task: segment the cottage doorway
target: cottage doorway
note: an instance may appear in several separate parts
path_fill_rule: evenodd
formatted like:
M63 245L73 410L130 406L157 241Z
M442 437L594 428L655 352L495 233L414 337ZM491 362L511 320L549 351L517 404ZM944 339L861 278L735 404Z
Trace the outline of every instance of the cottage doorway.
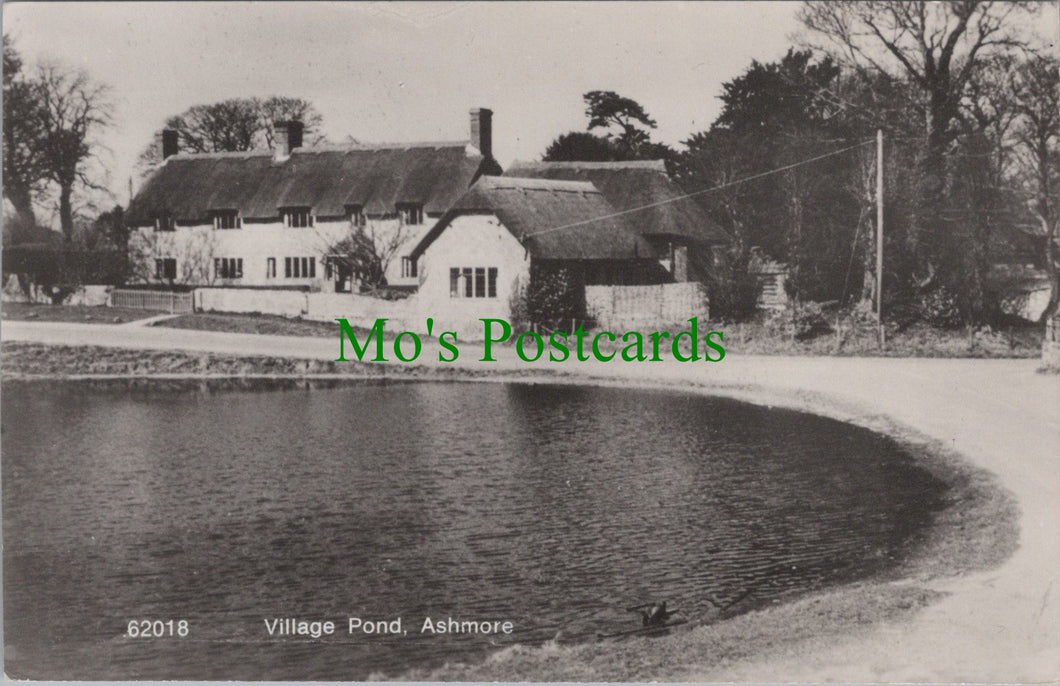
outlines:
M341 264L336 265L334 284L336 293L348 293L352 292L352 271L348 265L339 263Z
M352 267L346 260L338 256L328 256L326 263L327 269L326 277L332 281L334 286L334 292L339 293L352 293L353 280Z

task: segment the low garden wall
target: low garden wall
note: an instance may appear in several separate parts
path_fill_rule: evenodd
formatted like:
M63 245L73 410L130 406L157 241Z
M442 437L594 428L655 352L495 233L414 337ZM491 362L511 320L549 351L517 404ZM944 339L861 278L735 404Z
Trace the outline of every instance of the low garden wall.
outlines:
M709 303L705 287L697 281L645 286L585 286L586 313L593 320L598 328L614 330L627 329L659 328L685 324L693 315L705 322L709 317Z
M353 325L370 329L378 318L387 318L387 329L391 331L410 330L419 330L423 325L416 326L416 299L414 295L407 298L390 300L348 293L312 293L306 295L307 309L304 318L314 320L333 321L337 318L345 318Z
M269 314L290 317L305 316L308 310L307 299L311 294L298 291L258 289L204 288L194 290L195 310L209 312L250 313Z
M261 289L204 288L194 290L195 310L207 312L250 313L304 318L308 320L333 321L337 318L345 318L354 326L370 328L378 318L388 318L387 328L393 330L408 328L415 329L414 323L419 319L414 297L390 300L347 293L310 293L298 291Z

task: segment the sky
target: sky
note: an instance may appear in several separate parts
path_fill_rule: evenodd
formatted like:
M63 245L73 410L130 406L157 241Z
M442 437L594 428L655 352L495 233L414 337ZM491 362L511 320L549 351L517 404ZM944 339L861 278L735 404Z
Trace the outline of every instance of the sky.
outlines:
M557 134L586 128L582 95L589 90L612 90L639 101L659 123L653 138L673 145L710 124L719 112L721 84L739 74L754 59L768 61L783 56L797 27L795 2L635 2L613 3L434 2L422 3L362 2L135 2L58 3L4 2L3 30L29 63L43 58L80 69L111 88L115 123L102 137L111 190L122 205L128 201L128 178L136 175L136 158L165 120L191 106L238 96L290 95L311 100L324 117L324 133L335 142L350 136L365 143L468 139L468 110L484 106L494 110L494 152L503 166L517 159L537 159Z

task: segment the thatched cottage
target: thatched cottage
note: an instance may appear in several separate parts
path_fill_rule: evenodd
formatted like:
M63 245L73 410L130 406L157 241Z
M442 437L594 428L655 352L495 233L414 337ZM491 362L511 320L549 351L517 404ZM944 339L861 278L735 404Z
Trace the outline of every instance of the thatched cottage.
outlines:
M384 244L401 243L387 271L389 283L415 285L419 280L407 253L439 217L482 175L502 173L492 154L492 113L486 109L473 109L470 118L469 141L318 148L302 147L302 125L296 121L277 124L278 144L274 151L197 154L179 153L176 131L163 132L163 160L131 202L125 219L135 230L144 275L152 282L231 286L292 287L348 292L354 283L346 261L328 258L336 245L360 227Z

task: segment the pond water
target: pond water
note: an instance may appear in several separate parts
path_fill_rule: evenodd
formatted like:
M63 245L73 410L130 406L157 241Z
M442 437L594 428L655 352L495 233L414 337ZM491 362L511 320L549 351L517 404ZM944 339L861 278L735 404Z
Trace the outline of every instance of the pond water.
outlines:
M511 643L594 640L596 633L637 626L624 607L663 598L694 622L711 620L719 604L742 598L740 608L757 606L887 569L931 521L945 490L890 439L821 417L688 394L559 385L440 383L367 384L308 390L223 390L155 384L132 387L8 382L2 388L4 632L8 676L45 679L356 679L477 658ZM419 632L425 618L512 622L511 635L435 635ZM306 640L269 636L265 619L334 620L336 635ZM188 620L188 637L146 639L125 636L129 620ZM372 637L347 633L347 619L401 620L407 635Z

